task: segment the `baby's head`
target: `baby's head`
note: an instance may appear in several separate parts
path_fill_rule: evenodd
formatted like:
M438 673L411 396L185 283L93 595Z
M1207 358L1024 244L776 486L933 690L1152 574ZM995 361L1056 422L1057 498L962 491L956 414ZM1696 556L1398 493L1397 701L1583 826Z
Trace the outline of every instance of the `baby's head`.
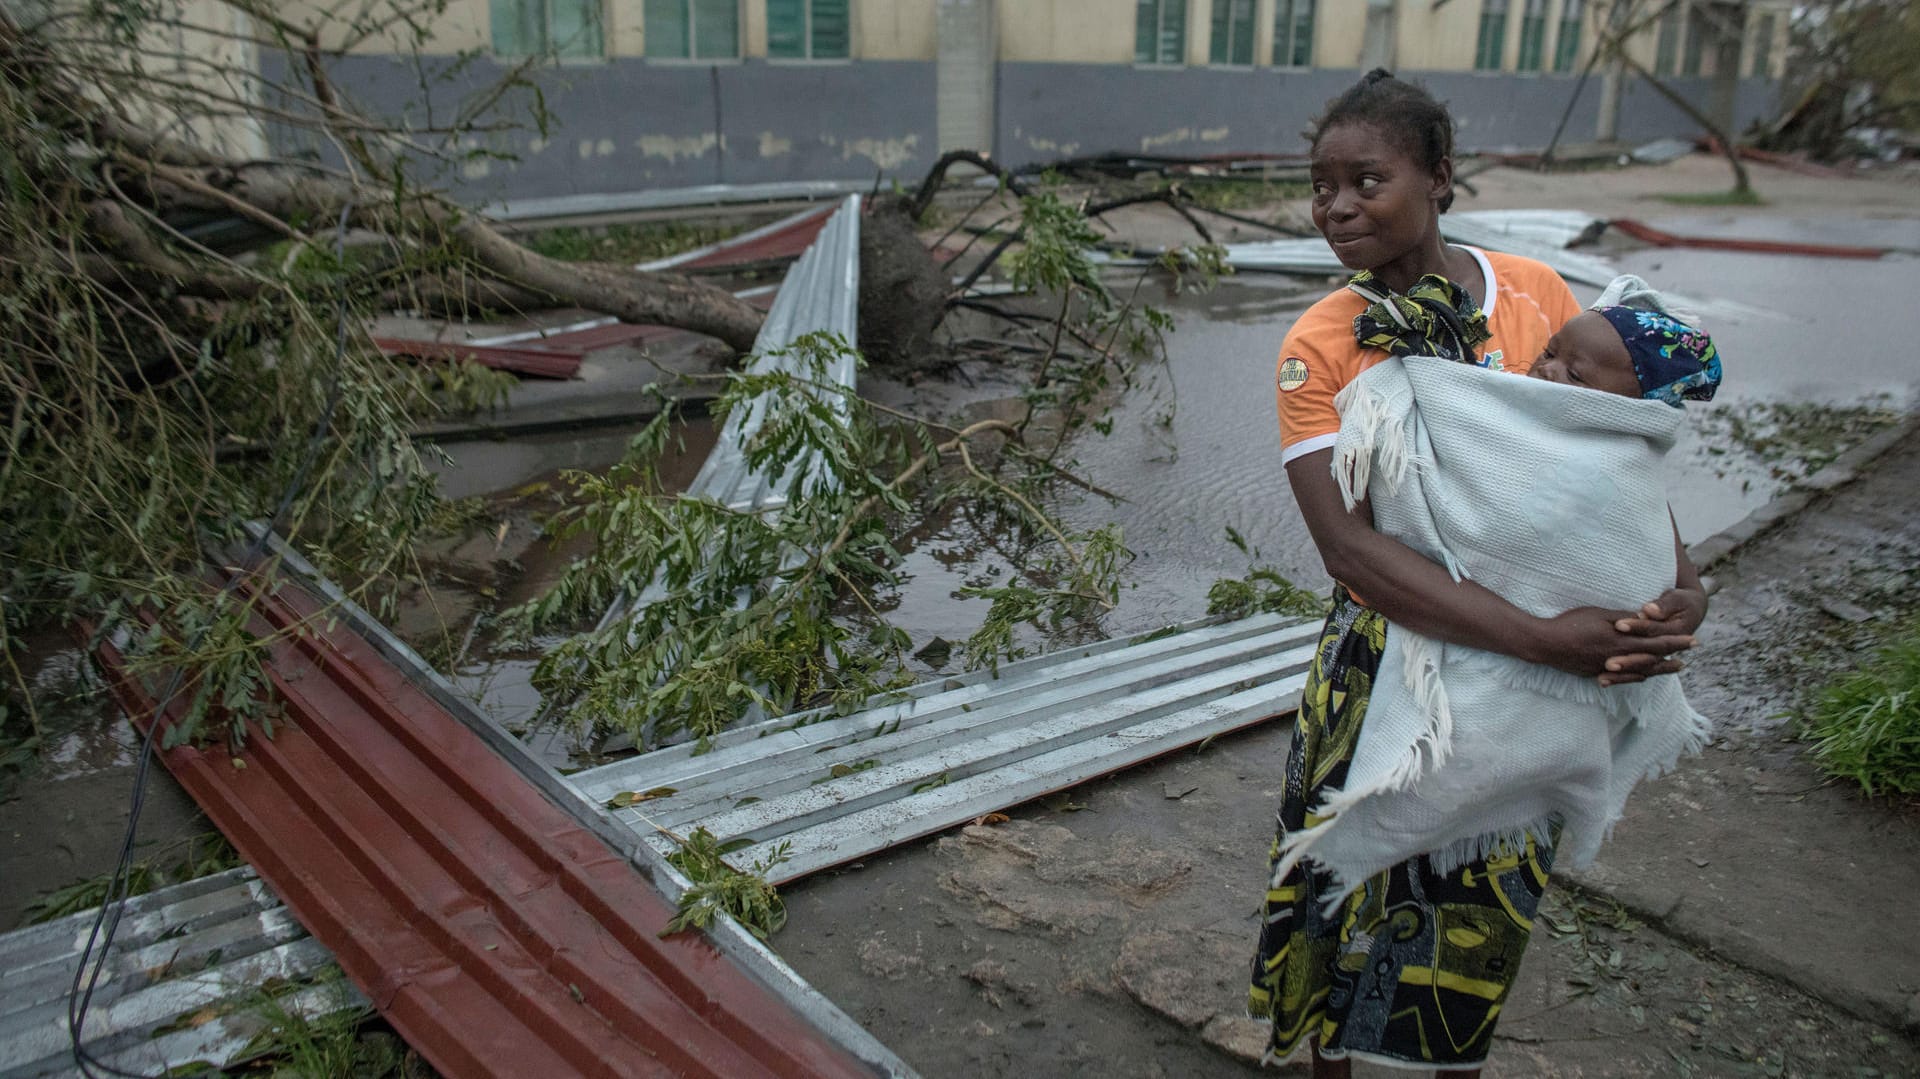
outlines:
M1626 306L1605 306L1577 315L1554 334L1529 372L1532 377L1591 388L1623 396L1660 400L1678 407L1684 399L1711 400L1721 380L1721 361L1710 337L1663 313Z

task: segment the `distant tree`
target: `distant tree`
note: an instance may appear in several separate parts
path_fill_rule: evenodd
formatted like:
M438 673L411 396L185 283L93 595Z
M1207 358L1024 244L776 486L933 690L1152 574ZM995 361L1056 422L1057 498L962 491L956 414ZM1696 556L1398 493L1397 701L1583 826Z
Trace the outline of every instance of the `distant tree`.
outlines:
M1835 160L1857 151L1860 133L1869 129L1913 131L1920 127L1920 6L1910 0L1826 0L1802 8L1794 23L1788 65L1788 100L1792 103L1763 137L1770 147L1801 150L1820 160Z

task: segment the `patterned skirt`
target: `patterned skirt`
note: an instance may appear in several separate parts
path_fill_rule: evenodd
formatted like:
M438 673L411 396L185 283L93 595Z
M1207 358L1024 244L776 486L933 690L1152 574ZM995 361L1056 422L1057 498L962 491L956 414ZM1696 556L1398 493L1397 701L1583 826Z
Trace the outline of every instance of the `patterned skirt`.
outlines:
M1320 900L1333 889L1329 877L1308 859L1281 880L1271 880L1251 983L1249 1013L1273 1023L1268 1060L1284 1060L1312 1039L1325 1059L1359 1058L1390 1065L1469 1069L1484 1063L1501 1008L1515 977L1551 867L1551 842L1529 842L1525 850L1506 852L1441 875L1423 855L1370 879L1328 917ZM1336 587L1334 606L1323 631L1298 714L1278 819L1278 836L1312 825L1324 791L1343 786L1385 643L1386 621Z

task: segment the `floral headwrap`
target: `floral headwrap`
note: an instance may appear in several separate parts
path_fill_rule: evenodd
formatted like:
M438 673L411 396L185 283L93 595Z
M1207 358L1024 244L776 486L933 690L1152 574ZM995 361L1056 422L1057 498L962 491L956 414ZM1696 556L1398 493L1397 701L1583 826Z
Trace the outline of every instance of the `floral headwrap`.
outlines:
M1349 282L1348 287L1370 304L1354 321L1355 336L1361 347L1379 349L1395 356L1428 355L1478 365L1475 348L1490 338L1485 317L1466 290L1439 275L1424 275L1402 295L1396 294L1377 281L1371 271L1360 271Z
M1712 338L1663 313L1622 306L1595 308L1619 333L1631 359L1644 398L1680 406L1683 400L1712 400L1722 377L1722 365Z

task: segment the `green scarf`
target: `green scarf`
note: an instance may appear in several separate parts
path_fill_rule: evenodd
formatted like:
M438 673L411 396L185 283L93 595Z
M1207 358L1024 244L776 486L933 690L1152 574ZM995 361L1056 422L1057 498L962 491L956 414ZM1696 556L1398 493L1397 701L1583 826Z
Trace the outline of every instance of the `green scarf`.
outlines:
M1354 321L1355 338L1363 348L1379 349L1395 356L1428 355L1478 365L1476 346L1490 339L1486 318L1464 288L1438 275L1423 275L1403 295L1392 292L1376 279L1372 272L1363 270L1351 278L1347 286L1370 304Z

